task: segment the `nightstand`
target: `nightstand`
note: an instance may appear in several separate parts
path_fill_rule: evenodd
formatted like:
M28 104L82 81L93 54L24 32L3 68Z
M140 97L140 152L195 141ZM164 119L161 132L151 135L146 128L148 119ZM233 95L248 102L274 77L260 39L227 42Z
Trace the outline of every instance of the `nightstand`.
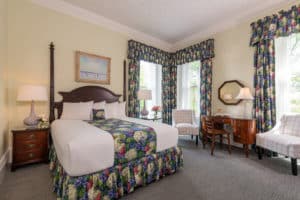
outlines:
M19 128L21 129L16 129L12 130L13 140L13 160L12 162L11 171L14 171L16 168L26 164L28 164L40 162L48 162L49 139L49 128Z

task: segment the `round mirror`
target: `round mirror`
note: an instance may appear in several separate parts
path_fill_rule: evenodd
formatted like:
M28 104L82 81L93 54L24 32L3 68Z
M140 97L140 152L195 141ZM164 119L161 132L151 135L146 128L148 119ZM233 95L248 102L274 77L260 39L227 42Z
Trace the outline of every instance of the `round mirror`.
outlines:
M218 92L218 97L220 101L226 105L236 105L240 103L241 101L242 100L236 99L236 97L239 93L240 89L244 87L244 85L238 81L236 80L229 80L231 81L226 81L219 87Z

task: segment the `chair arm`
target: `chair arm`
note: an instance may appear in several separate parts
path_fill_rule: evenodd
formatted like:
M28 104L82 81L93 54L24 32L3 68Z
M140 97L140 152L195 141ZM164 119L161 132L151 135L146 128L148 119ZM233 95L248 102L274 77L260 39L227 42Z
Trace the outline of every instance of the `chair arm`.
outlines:
M260 134L273 133L274 133L278 131L280 127L280 123L277 123L271 130L264 132L257 133Z

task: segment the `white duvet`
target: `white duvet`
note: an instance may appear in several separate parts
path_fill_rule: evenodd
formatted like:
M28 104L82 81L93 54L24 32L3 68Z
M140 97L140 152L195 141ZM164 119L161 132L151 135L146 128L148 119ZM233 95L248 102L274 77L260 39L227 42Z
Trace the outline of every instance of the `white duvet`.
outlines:
M109 133L85 122L80 120L55 120L51 125L51 132L58 159L67 173L71 176L78 176L88 174L102 170L109 167L113 166L114 162L114 143L112 135ZM166 124L127 117L122 119L128 121L149 126L155 130L157 138L157 152L162 151L169 148L177 146L178 138L178 130Z

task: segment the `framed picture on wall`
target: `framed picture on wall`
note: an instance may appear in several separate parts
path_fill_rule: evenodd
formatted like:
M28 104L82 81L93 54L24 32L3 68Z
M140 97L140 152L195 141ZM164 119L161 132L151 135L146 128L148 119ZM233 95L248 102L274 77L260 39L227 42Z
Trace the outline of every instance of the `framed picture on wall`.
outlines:
M79 82L93 83L106 84L110 84L110 70L111 58L98 55L91 54L82 52L80 51L76 51L75 53L76 75L76 81Z

